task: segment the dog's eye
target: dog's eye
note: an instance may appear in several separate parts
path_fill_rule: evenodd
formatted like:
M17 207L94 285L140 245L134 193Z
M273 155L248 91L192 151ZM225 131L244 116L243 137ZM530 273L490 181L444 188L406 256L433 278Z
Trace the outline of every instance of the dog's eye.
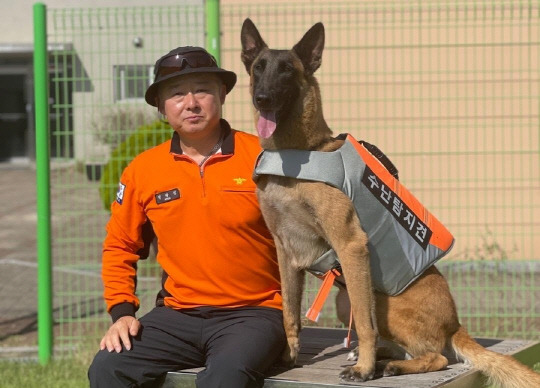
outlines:
M290 73L294 71L294 68L292 64L288 62L281 62L279 65L279 70L282 72L286 72Z
M259 72L264 70L266 62L264 61L266 60L261 59L261 60L254 64L254 70L258 71Z

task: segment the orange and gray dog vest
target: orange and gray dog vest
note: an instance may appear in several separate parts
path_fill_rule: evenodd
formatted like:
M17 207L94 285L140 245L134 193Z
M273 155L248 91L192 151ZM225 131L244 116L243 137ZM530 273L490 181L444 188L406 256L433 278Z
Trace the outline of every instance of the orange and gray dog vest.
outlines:
M264 150L259 156L255 170L255 178L260 175L276 175L323 182L339 189L347 195L353 203L362 226L368 237L368 246L373 284L377 290L390 295L397 295L403 291L428 268L450 251L454 242L453 236L388 170L364 145L358 142L350 135L344 134L345 142L337 151L325 152L288 149L274 151ZM339 258L331 248L307 270L319 276L339 266Z

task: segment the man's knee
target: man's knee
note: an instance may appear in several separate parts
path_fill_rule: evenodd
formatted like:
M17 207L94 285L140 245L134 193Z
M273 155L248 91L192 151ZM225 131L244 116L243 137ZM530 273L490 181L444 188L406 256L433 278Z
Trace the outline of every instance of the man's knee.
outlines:
M98 352L88 370L88 376L91 388L130 387L139 386L144 387L148 386L152 387L161 386L166 376L166 372L170 370L176 370L173 366L150 360L132 352L123 349L121 353L111 352L104 350Z
M126 386L129 386L129 379L127 375L128 371L122 358L117 352L109 352L106 350L101 350L95 356L92 363L89 368L88 372L88 376L91 388L98 388L111 386L117 386L122 383Z
M228 357L224 358L211 360L204 371L199 372L197 379L197 388L204 388L211 387L220 388L258 388L264 386L264 372L252 369L240 360L236 360L233 358Z
M114 359L108 351L99 351L95 356L89 368L88 373L88 377L91 383L99 381L101 376L105 375L114 374L114 369L116 369L115 363Z

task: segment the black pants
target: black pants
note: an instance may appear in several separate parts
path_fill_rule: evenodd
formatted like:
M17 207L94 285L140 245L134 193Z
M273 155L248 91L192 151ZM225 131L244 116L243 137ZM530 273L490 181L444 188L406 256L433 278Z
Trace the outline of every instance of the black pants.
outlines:
M88 373L91 388L139 387L156 387L166 372L195 367L206 367L197 374L196 384L197 388L225 388L262 387L264 383L264 374L279 358L286 344L281 311L275 309L260 307L233 309L202 308L178 311L165 307L157 307L140 319L142 327L139 335L132 340L132 349L128 351L124 349L119 353L103 350L98 352L93 361Z

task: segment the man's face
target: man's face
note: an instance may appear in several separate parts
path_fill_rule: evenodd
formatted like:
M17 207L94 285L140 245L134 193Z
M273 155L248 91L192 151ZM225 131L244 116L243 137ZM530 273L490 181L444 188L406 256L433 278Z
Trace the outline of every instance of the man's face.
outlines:
M166 117L171 126L182 136L194 137L203 136L209 132L215 130L219 124L222 110L222 105L225 99L226 91L224 86L217 76L211 74L197 73L176 77L165 82L159 87L160 110Z

